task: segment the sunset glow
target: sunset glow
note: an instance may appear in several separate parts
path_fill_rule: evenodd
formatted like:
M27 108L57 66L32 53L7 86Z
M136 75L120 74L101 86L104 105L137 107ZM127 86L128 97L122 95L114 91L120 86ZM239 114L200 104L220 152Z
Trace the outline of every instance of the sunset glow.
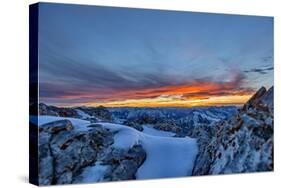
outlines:
M100 105L108 107L174 107L178 106L182 107L199 106L209 106L236 105L240 105L246 102L255 91L248 89L244 89L236 88L236 86L233 82L225 83L196 82L188 84L175 86L166 86L154 89L150 88L141 90L131 91L123 91L111 93L110 92L102 94L96 95L80 95L75 97L81 98L87 97L90 98L99 98L101 102L89 102L82 105L89 106L100 106ZM68 97L74 97L76 96L65 96Z
M220 106L237 105L241 105L245 103L251 96L252 95L245 95L241 96L229 96L211 97L207 99L195 99L191 100L173 99L161 98L161 97L153 99L131 99L116 101L108 102L92 103L88 103L84 105L89 106L100 106L100 105L108 107L182 107L203 106Z

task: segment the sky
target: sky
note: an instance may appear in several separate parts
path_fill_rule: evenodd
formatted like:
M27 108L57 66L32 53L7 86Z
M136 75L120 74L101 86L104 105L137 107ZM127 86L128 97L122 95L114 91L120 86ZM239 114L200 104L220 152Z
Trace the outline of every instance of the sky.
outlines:
M268 88L273 85L273 17L231 15L157 10L121 8L43 3L39 4L39 98L40 102L58 106L95 106L122 107L129 106L133 107L202 106L240 105L244 103L262 86Z

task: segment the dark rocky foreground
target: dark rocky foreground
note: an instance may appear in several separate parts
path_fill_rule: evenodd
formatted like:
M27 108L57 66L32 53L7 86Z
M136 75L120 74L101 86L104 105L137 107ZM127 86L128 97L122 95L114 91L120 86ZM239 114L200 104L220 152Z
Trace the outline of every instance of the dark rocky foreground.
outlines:
M139 166L142 164L146 157L146 153L140 145L136 145L127 151L120 149L116 149L110 146L113 144L113 134L109 131L97 124L91 126L89 130L85 131L76 131L69 120L61 120L46 124L40 127L39 132L39 184L41 185L78 183L83 182L83 177L80 176L84 168L97 164L104 165L108 167L107 171L102 181L111 181L135 179L135 174Z
M175 132L179 136L189 136L197 139L199 151L193 170L193 175L204 175L248 172L269 171L273 171L273 87L268 90L262 87L237 113L227 120L211 123L203 119L200 123L194 124L195 120L188 118L188 123L192 121L192 126L188 127L188 132L184 126L177 125L183 120L177 121L155 122L155 128L157 129ZM106 173L101 181L111 181L136 179L135 175L138 169L146 159L146 153L141 145L136 145L127 151L120 149L115 149L112 145L114 142L114 133L98 124L90 125L88 130L76 130L69 120L61 120L39 126L39 185L62 184L79 183L83 182L83 172L86 168L97 165L107 166ZM76 110L69 108L58 108L40 104L40 115L49 115L80 118ZM77 108L91 115L90 121L94 116L103 121L112 121L113 119L109 111L105 108L101 108L96 109L92 108ZM127 126L130 126L142 132L142 125L135 122L127 122Z

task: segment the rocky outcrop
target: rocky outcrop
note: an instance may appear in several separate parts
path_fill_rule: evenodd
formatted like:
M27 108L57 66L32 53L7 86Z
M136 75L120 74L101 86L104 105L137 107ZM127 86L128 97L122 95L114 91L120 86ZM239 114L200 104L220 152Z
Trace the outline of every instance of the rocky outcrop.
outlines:
M96 107L80 107L74 108L81 111L89 116L85 119L95 121L97 122L101 121L112 122L112 116L111 112L105 107L103 106L100 106Z
M62 117L71 117L89 120L93 122L97 122L102 121L111 122L112 120L112 116L110 112L107 108L102 106L94 107L68 107L70 108L63 107L59 107L47 105L43 103L40 103L39 106L39 115L59 116ZM81 116L81 112L83 113ZM37 111L35 114L36 115ZM86 116L88 117L83 117ZM80 110L80 114L79 112Z
M111 122L112 120L112 116L108 109L107 108L102 106L98 106L98 107L92 109L92 115L104 121Z
M133 121L124 121L123 124L127 126L131 127L139 131L143 131L143 126L142 125L137 123Z
M166 120L168 121L159 122L152 126L156 129L164 131L172 132L178 134L176 135L181 135L182 131L182 128L175 123L175 122L171 120Z
M114 134L100 125L96 124L90 125L88 130L76 130L69 120L61 120L39 126L39 185L63 184L78 183L83 183L83 179L81 176L85 168L93 166L97 164L103 165L107 167L107 173L102 177L103 181L135 179L135 174L138 168L144 161L146 157L146 154L144 150L140 145L136 145L129 149L128 151L112 147L114 140Z
M106 174L104 178L104 181L112 181L125 180L136 179L135 175L138 169L142 164L146 158L146 154L144 149L143 149L141 145L135 145L127 151L122 149L114 149L107 155L103 158L101 160L103 165L110 165L110 169Z
M72 108L62 108L53 106L49 106L43 103L40 103L39 106L39 114L42 115L58 116L63 117L79 117L79 116L76 110Z
M239 113L228 121L223 121L212 127L208 127L207 132L205 129L201 129L195 134L198 134L199 151L193 171L193 175L221 174L246 172L269 171L273 171L273 87L267 91L263 86L239 111Z

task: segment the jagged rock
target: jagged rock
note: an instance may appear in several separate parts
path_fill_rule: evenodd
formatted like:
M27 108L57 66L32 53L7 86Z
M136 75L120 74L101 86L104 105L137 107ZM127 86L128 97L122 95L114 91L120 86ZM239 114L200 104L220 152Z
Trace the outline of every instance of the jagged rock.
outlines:
M246 103L242 108L242 110L246 110L253 107L257 107L257 106L259 103L262 97L266 92L266 88L265 87L261 87Z
M41 185L58 184L62 184L71 183L73 178L78 171L82 168L96 161L97 153L105 147L109 147L113 142L113 137L112 133L98 126L87 131L76 131L73 127L70 121L66 120L60 120L40 126L39 143L39 159L40 163L39 168L39 181Z
M105 179L105 180L110 181L124 180L128 180L135 179L135 175L138 169L146 159L146 154L144 149L143 149L141 145L134 145L134 146L127 151L126 151L122 149L115 149L104 159L103 160L103 164L105 165L109 165L111 166L111 170L106 174Z
M53 122L40 126L39 131L39 184L44 185L49 185L54 183L54 172L55 168L54 167L55 159L53 155L53 152L51 148L51 144L50 143L52 139L54 134L58 134L60 132L69 131L73 129L73 127L70 121L66 120L62 120L54 122Z
M59 116L59 114L58 114L56 109L57 109L56 107L52 108L52 107L45 105L47 104L41 103L39 105L39 114L42 115L48 115L55 116Z
M124 125L131 127L139 131L143 131L143 126L140 124L134 122L128 121L123 122Z
M100 106L96 107L81 107L75 108L82 111L88 115L91 116L86 118L86 119L91 121L93 123L101 121L111 122L112 120L112 116L111 112L105 107L103 106Z
M263 111L270 111L270 113L272 113L273 107L273 94L274 92L273 85L268 91L263 87L258 90L250 99L242 108L241 111L246 111L253 109L257 109Z
M215 126L211 127L212 131L200 139L205 138L204 142L199 139L199 153L197 157L193 171L193 175L221 174L246 172L269 171L273 170L273 87L267 91L263 86L239 111L240 112L228 121L221 122Z
M112 120L112 116L110 112L107 108L102 106L94 107L72 107L74 108L68 107L70 108L60 107L50 106L43 103L40 103L38 107L39 109L39 115L59 116L62 117L71 117L89 120L93 123L99 122L100 121L104 121L111 122ZM85 116L87 117L83 117L83 115Z
M40 126L39 141L39 184L42 185L61 184L78 183L82 181L81 174L84 169L97 163L100 163L108 167L108 174L102 179L107 180L115 180L134 179L136 171L146 158L146 154L143 148L139 145L135 145L127 151L125 150L113 148L112 145L114 142L114 134L100 125L98 124L93 124L88 126L89 130L76 130L69 120L61 120L49 123Z
M59 120L57 121L48 123L41 126L40 125L39 131L42 132L42 131L46 133L53 134L57 133L61 131L68 130L72 130L73 128L73 127L72 123L68 120Z
M180 134L182 132L182 128L178 126L172 121L167 121L165 122L161 122L157 123L153 126L154 128L159 130L173 132L177 134Z
M42 137L40 137L39 146L39 160L40 158L39 165L39 184L42 185L48 185L52 184L53 180L53 173L54 169L53 166L54 160L50 149L49 142L49 137L46 135L42 135Z
M112 121L112 117L111 114L106 107L100 106L95 108L94 107L93 114L93 115L103 120L111 122Z
M263 104L263 105L268 107L269 109L273 109L273 103L274 105L273 101L274 103L273 99L274 91L273 85L262 97L261 100L261 104Z
M40 103L39 106L39 115L48 115L52 116L69 117L79 117L79 116L76 110L72 108L61 108L53 106L49 106L43 103Z
M111 180L115 181L122 180L128 180L135 179L135 174L139 166L138 167L137 163L132 160L122 160L121 162L112 173L111 176L112 176Z

